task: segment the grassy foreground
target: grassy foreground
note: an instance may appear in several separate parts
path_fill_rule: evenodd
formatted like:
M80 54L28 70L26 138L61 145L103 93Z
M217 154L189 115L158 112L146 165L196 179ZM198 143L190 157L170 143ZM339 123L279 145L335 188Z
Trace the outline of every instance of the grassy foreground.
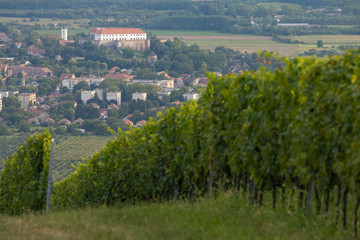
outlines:
M126 239L350 239L353 233L350 229L346 231L335 229L330 221L318 216L307 216L303 214L286 211L278 209L272 210L270 206L260 207L251 205L242 197L227 193L215 199L202 199L194 203L181 201L166 203L142 204L117 208L111 207L103 207L96 209L87 208L83 210L59 211L52 212L48 215L26 215L18 217L0 216L0 239Z

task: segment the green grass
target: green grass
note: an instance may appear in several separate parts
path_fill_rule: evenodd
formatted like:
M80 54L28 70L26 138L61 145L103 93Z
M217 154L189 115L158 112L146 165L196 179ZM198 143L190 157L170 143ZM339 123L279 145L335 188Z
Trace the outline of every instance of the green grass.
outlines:
M114 207L86 208L82 210L58 211L53 212L48 215L27 215L14 217L0 216L0 235L2 239L52 239L56 240L69 239L77 240L106 239L152 239L156 240L181 239L222 239L226 240L231 239L314 239L351 239L352 229L345 231L334 228L331 222L320 216L309 216L305 214L277 209L273 210L269 206L261 207L251 205L242 197L229 193L221 195L215 199L201 199L196 202L182 202L184 201L162 203L144 204L138 204L134 206Z
M196 44L203 48L214 50L216 46L223 46L237 50L243 52L256 52L259 50L264 50L268 51L277 52L281 55L286 56L293 56L298 54L299 46L292 44L285 44L276 42L271 40L272 39L266 40L259 39L249 40L228 40L224 39L222 40L185 40L189 45L197 43Z
M32 26L36 24L44 25L53 24L57 25L60 24L64 24L69 25L73 28L78 28L82 26L87 25L89 21L89 19L75 19L77 20L69 19L61 19L43 18L39 18L38 17L39 21L30 21L30 18L20 17L0 17L0 22L3 23L14 23L22 25L30 25Z
M96 151L100 151L112 137L100 136L55 136L54 157L54 167L53 178L55 182L60 181L71 173L75 170L72 166L73 164L76 165L80 162L82 158L88 158L92 156ZM2 169L4 161L12 154L16 151L18 147L24 144L29 136L30 135L20 134L21 135L4 136L0 136L0 169Z
M353 44L360 44L360 35L303 35L301 36L294 36L290 37L291 39L296 40L302 41L307 44L316 44L317 40L321 40L326 44L330 45Z
M244 34L238 34L224 33L213 31L199 31L181 30L147 30L145 31L150 32L156 35L157 36L227 36L242 35L246 35Z

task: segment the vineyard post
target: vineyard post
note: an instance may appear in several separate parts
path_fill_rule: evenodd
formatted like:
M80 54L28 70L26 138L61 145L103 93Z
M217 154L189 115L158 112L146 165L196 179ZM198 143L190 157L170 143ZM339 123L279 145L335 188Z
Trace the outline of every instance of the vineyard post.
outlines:
M51 138L51 146L50 155L49 170L48 181L47 196L46 209L46 213L49 213L50 209L51 194L52 188L52 170L53 154L53 150L55 141L54 138Z

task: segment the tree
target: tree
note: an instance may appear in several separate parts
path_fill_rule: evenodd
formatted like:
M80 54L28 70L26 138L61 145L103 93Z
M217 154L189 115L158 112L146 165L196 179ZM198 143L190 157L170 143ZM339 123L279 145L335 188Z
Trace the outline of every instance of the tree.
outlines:
M1 123L0 126L0 136L11 135L11 131L7 125L3 123Z
M317 43L317 48L322 48L323 46L323 41L322 40L318 40Z

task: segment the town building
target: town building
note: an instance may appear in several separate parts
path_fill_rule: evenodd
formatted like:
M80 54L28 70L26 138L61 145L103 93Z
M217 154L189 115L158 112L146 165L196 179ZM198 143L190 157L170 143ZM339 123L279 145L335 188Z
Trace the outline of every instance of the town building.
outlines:
M103 45L108 46L115 46L119 48L124 48L128 47L138 51L144 51L150 48L150 41L147 37L147 33L142 30L137 28L93 28L89 34L89 39L84 39L80 40L81 44L89 40L93 42L97 46Z
M100 100L103 100L103 89L95 89L95 91L97 95Z
M61 39L67 41L68 40L68 36L67 29L66 28L62 28L61 33Z
M28 54L35 56L44 56L45 54L45 49L42 49L37 47L33 45L29 47L28 48Z
M4 43L9 43L11 41L5 32L0 32L0 41Z
M87 101L95 97L95 95L96 91L82 91L81 94L81 99L85 105L86 103L87 105Z
M186 101L190 101L188 100L194 99L196 102L199 98L201 96L197 93L185 93L187 94L183 94L183 96L185 100Z
M158 82L158 85L162 87L163 88L174 88L174 80L162 80Z
M21 107L21 108L26 109L31 105L34 105L36 100L36 94L34 93L22 93L18 95L19 101L20 99Z
M142 93L136 92L132 94L132 100L141 100L145 101L147 96L147 95L146 93Z
M171 92L167 91L160 91L158 92L157 93L158 99L161 100L162 100L164 96L170 96Z
M20 66L10 66L7 68L7 72L8 76L12 76L10 75L16 76L20 71L23 75L23 78L28 78L47 77L51 77L53 74L53 72L48 68L34 67L22 65L18 65Z
M108 92L106 96L106 98L109 102L113 100L116 101L117 105L120 106L121 106L121 92Z

